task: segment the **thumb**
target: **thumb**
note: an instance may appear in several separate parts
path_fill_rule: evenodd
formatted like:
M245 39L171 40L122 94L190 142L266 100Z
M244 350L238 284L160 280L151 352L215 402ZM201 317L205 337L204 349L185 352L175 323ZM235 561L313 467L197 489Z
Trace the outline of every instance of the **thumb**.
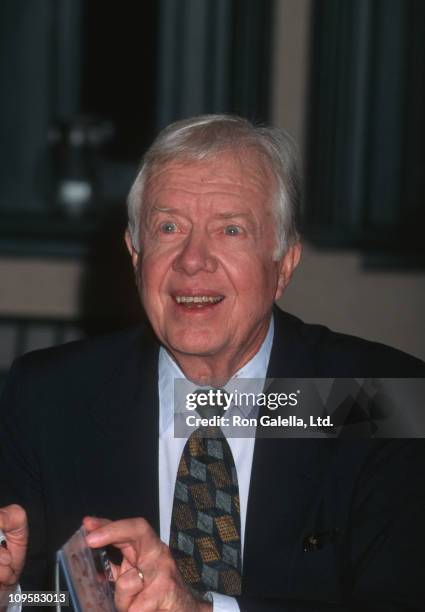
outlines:
M88 533L98 528L106 525L111 522L109 519L91 516L86 516L85 518L84 516L82 523Z

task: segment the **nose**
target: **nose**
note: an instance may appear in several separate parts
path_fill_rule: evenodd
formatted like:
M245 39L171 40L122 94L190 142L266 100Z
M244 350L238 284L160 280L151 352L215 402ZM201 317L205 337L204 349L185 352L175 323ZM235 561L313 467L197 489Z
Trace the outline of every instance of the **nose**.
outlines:
M173 270L183 272L191 276L201 271L214 272L217 268L217 260L211 252L208 237L200 231L193 229L181 246L181 250L175 258L172 266Z

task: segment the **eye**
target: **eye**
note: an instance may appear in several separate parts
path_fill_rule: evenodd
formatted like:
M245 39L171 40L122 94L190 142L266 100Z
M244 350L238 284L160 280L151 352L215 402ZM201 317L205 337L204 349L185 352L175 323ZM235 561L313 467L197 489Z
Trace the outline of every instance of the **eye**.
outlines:
M241 234L242 233L242 229L238 226L234 225L230 225L225 227L224 232L227 235L232 236L236 236Z
M177 231L177 227L175 223L171 222L165 222L160 225L160 229L162 233L169 234L174 233Z

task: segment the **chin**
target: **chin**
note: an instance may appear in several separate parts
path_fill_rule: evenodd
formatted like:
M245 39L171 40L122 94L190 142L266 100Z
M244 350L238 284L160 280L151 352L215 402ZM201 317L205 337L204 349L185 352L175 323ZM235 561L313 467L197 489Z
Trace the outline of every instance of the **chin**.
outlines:
M173 352L174 352L186 355L199 356L210 356L219 352L222 347L222 343L217 343L217 337L214 338L210 337L207 338L198 336L194 338L187 337L181 338L170 338L167 344Z

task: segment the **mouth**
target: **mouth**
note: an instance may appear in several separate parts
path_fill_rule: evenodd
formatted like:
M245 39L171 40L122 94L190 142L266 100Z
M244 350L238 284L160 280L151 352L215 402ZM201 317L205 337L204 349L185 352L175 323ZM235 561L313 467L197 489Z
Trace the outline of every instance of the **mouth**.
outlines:
M186 309L190 310L197 309L197 310L214 307L225 299L223 295L207 295L199 294L197 295L177 295L173 296L176 303L180 306Z

